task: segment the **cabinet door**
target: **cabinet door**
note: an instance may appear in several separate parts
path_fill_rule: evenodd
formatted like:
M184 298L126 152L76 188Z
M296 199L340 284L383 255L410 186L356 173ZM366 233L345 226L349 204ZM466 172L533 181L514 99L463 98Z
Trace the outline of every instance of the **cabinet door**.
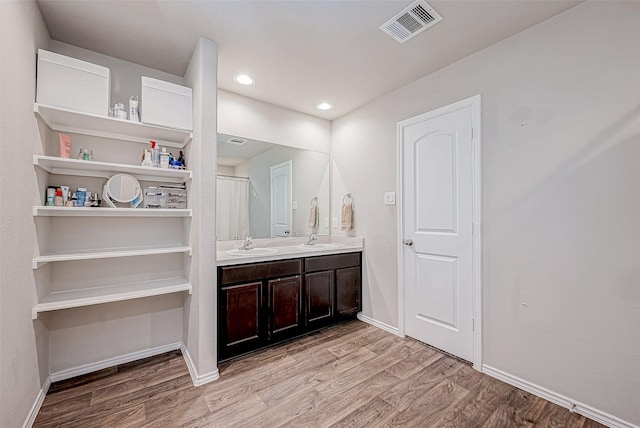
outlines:
M360 267L349 267L351 268L336 269L336 297L337 315L342 316L351 315L357 313L361 308L361 300L360 296L361 290L361 271Z
M334 271L324 271L313 273L305 274L305 320L307 326L312 327L322 325L331 322L333 315Z
M220 331L221 335L219 351L223 357L241 353L256 348L262 340L260 314L262 295L261 297L262 282L253 282L221 288L220 299L220 319L222 323Z
M268 281L269 329L269 339L273 340L293 336L299 332L301 313L301 291L302 282L300 276L286 278Z

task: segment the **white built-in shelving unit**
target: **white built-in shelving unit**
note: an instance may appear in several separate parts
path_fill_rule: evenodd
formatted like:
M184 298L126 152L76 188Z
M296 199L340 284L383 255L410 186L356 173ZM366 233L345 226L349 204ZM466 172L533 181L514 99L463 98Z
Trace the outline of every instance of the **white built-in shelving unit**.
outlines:
M148 144L149 140L154 140L162 146L184 148L192 139L192 131L149 125L35 103L33 113L53 131L65 132L104 139L106 143L111 140ZM90 284L71 290L57 290L44 283L37 303L32 309L32 317L36 319L39 313L186 291L191 295L191 285L185 272L179 277L172 270L167 277L145 281L133 280L128 281L114 274L113 284L107 284L110 278L103 278L99 286ZM52 175L107 178L120 173L129 174L139 180L163 183L185 183L192 179L192 172L188 170L164 169L120 163L71 159L35 154L33 160L34 167ZM189 223L184 223L181 242L170 244L144 243L102 248L99 242L88 241L87 248L78 249L44 250L33 258L33 269L38 269L49 263L81 262L90 260L140 257L183 253L190 257L192 248L188 245ZM121 227L140 227L139 221L170 219L174 218L189 221L192 216L192 209L166 209L33 206L33 219L42 218L55 222L71 216L77 224L87 221L124 221L137 218L135 225ZM53 238L45 236L42 242L49 242L51 248L62 248L50 242ZM50 234L51 228L45 227L36 233Z
M81 260L100 259L126 257L176 253L191 253L191 247L178 245L174 246L169 245L167 246L146 246L96 249L90 249L63 251L51 253L46 253L36 257L33 260L33 268L36 269L49 262L57 262Z
M40 299L39 303L32 309L32 319L36 319L39 313L51 311L99 304L154 296L171 293L186 291L191 295L191 285L187 279L178 277L176 278L168 278L157 280L112 285L108 286L57 292L53 292Z
M33 206L33 213L34 217L192 217L192 209L156 209L134 208L118 208L74 207L38 206Z
M162 146L182 148L192 140L192 131L157 126L88 113L35 103L34 111L37 116L43 119L51 130L92 136L147 144L151 138Z
M106 162L84 160L38 155L34 155L33 165L41 168L46 171L53 174L108 178L114 174L123 173L131 175L140 180L169 182L172 183L182 183L192 178L192 173L188 170L155 168Z

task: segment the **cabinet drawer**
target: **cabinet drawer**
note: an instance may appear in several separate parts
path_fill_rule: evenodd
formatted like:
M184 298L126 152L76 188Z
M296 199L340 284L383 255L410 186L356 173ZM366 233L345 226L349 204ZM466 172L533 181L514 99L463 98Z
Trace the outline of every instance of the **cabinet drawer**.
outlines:
M248 265L232 266L220 268L220 272L219 285L225 285L237 283L295 275L301 273L302 263L300 259L292 259L273 262L257 263Z
M357 266L360 266L360 253L348 253L346 254L340 254L334 255L305 258L304 272L310 272L328 270Z

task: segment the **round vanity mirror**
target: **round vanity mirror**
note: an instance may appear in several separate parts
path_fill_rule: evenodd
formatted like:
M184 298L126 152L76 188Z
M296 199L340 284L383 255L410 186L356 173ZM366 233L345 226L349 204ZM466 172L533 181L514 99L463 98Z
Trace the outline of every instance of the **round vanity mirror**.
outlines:
M138 205L141 201L141 187L138 181L132 176L125 174L116 174L108 179L108 180L104 187L103 198L107 203L113 207L116 207L115 202L124 203L132 203L132 207Z

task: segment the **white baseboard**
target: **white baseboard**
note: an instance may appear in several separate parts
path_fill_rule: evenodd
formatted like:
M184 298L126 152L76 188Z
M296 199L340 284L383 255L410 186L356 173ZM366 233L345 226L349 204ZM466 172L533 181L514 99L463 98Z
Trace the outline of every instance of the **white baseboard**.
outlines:
M24 423L22 428L31 428L39 412L41 406L43 402L51 384L51 378L47 377L34 402Z
M199 375L196 369L196 367L187 349L183 344L180 348L194 385L197 387L218 379L219 377L219 371L216 367L216 370L210 373Z
M161 346L131 353L95 362L51 373L51 382L55 382L67 379L107 368L160 354L174 350L181 349L181 343L179 342Z
M398 328L389 325L385 323L381 322L362 314L363 313L358 313L357 318L362 321L369 324L400 337L402 337L399 332Z
M482 372L490 376L551 402L568 409L573 412L584 416L595 421L610 427L617 428L640 428L638 426L597 409L532 383L514 376L498 369L486 365L482 365Z

